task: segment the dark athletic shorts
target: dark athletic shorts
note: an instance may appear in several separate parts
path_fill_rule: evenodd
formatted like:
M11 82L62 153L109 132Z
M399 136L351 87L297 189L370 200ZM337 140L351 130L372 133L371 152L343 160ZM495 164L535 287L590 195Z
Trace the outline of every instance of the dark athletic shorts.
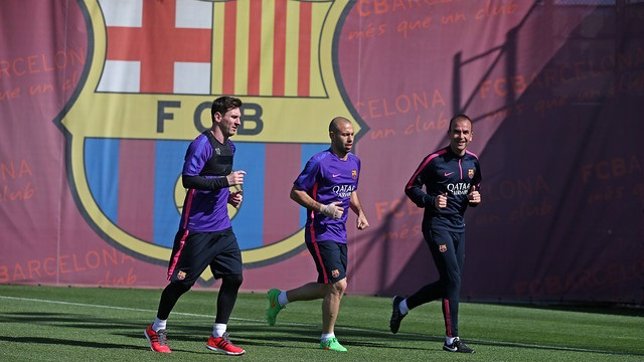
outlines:
M346 278L347 258L347 245L344 243L339 243L332 241L324 241L320 242L305 243L314 260L318 274L317 283L331 284Z
M225 230L214 232L191 233L186 230L180 230L176 235L168 269L168 279L173 282L180 282L191 286L209 265L215 278L220 278L226 275L242 275L242 265L241 252L237 242L236 237L231 228Z

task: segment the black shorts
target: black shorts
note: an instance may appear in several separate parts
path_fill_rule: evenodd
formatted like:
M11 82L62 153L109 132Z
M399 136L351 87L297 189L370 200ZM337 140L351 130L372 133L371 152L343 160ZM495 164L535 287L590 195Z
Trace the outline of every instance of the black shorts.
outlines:
M344 243L339 243L332 241L327 241L323 242L305 243L314 260L318 274L317 283L331 284L346 278L347 258L347 245Z
M180 230L176 235L168 269L168 279L172 282L180 282L192 286L209 265L212 273L216 279L226 275L242 275L242 263L241 252L237 242L236 237L231 228L216 232L191 233L186 230Z

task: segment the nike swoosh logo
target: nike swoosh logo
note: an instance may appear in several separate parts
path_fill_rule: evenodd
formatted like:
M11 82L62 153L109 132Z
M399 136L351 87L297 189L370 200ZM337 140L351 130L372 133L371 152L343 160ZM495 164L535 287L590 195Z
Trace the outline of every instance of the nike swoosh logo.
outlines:
M336 178L337 177L341 175L339 174L332 174L332 178Z
M448 172L450 173L445 172L444 175L446 177L447 177L453 174L455 172Z

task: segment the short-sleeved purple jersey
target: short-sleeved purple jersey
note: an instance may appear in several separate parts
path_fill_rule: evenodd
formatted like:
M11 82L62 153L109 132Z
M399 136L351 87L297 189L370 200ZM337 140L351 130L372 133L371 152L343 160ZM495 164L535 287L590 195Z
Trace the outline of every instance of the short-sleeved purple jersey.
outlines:
M180 228L195 232L211 232L224 230L231 227L231 222L228 214L227 203L230 193L227 186L214 191L208 190L188 189L183 206ZM234 144L228 139L223 145L208 133L204 132L191 143L186 152L182 173L185 176L203 176L207 178L224 177L232 171L233 157L235 150Z
M346 225L349 209L351 193L357 189L360 171L360 159L350 152L345 160L338 158L329 148L312 156L294 183L295 189L304 191L315 200L322 204L328 204L335 201L340 201L344 210L343 215L338 221L316 211L308 210L305 232L305 239L306 243L332 241L342 243L347 243Z

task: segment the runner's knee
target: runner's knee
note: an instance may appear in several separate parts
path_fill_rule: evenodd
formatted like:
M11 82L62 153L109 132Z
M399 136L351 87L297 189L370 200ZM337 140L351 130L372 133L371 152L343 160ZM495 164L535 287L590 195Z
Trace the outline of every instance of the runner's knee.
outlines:
M228 287L235 288L239 288L241 285L243 281L243 275L239 274L236 274L232 275L227 275L222 277L222 288L225 284Z

